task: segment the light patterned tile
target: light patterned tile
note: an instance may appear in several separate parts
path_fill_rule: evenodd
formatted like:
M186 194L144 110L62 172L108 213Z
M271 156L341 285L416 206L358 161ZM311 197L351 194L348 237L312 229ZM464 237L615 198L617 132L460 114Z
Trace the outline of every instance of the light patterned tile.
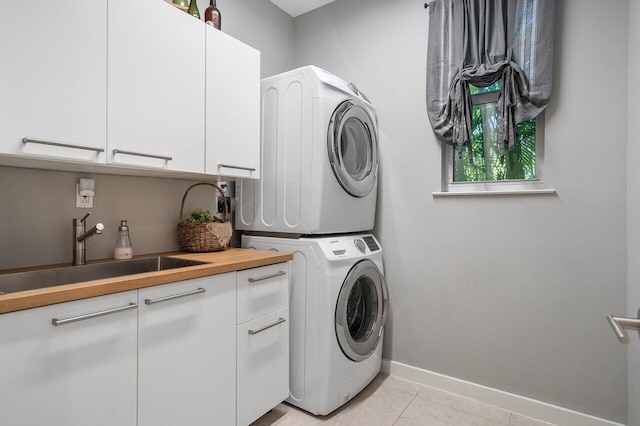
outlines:
M419 420L407 417L403 415L401 415L401 417L392 425L395 426L424 426L426 425L425 420Z
M268 426L272 425L287 414L290 408L284 404L280 404L274 408L269 412L265 414L250 425L251 426Z
M416 425L443 426L500 426L501 424L477 415L468 413L450 406L445 405L423 398L416 397L401 415L395 425L411 426Z
M301 410L293 409L272 425L277 426L348 426L331 417L317 417L303 411Z
M354 398L362 400L374 396L378 396L386 398L405 400L409 402L413 399L421 387L421 385L388 376L378 376L364 389Z
M480 416L504 425L509 425L511 415L510 411L451 393L440 390L432 387L424 386L417 395L417 398L427 399L454 408L476 416Z
M370 386L373 385L378 384L381 386L394 388L405 392L410 394L415 395L419 392L422 387L422 385L418 383L398 378L394 376L383 374L379 374L372 382Z
M255 422L251 426L365 426L506 426L555 426L544 422L454 394L387 375L380 374L356 397L328 416L314 416L296 407L285 404L281 404Z
M389 391L388 393L377 395L372 395L365 399L360 399L356 398L349 402L334 418L337 420L350 426L391 426L397 420L414 397L404 392L396 390L395 392Z
M513 413L511 417L510 426L554 426L552 424L516 413Z
M315 416L297 407L282 403L253 423L249 426L269 426L273 425L284 426L304 426L308 425L313 426L349 426L333 418L342 411L342 407L327 416Z

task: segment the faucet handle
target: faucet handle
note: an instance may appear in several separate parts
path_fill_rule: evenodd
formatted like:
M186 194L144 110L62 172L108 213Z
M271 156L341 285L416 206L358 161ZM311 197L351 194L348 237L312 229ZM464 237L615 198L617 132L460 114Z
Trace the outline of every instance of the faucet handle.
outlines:
M103 231L105 227L102 223L97 223L95 226L96 232L94 233L98 234L101 234Z
M87 218L91 215L91 212L87 212L87 214L81 219L80 220L81 223L84 223Z

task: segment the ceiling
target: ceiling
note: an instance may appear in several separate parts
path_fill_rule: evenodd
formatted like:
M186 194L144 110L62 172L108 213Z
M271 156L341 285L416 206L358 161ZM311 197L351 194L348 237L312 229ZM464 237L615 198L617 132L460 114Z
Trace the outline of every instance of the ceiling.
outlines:
M297 17L298 16L325 5L333 2L336 0L272 0L270 1L279 7L293 17Z

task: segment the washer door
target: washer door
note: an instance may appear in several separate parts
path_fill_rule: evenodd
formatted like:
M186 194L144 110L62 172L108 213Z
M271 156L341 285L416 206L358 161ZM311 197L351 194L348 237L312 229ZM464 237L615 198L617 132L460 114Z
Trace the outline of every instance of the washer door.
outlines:
M385 323L388 306L388 294L386 281L373 261L367 259L356 263L349 272L341 288L337 302L335 317L335 327L337 339L340 347L344 354L353 361L363 361L369 358L376 349Z
M329 124L328 137L328 154L332 168L337 179L346 192L355 197L363 197L370 193L375 186L377 179L378 162L377 143L377 135L375 123L363 104L355 100L348 100L341 103L334 112Z

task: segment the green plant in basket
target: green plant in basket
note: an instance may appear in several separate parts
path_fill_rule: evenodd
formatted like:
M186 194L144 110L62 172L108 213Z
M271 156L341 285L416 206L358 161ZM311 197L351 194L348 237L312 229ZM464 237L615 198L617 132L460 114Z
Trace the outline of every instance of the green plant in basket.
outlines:
M210 223L214 222L214 218L208 210L196 209L185 217L184 222L188 224L197 224Z

